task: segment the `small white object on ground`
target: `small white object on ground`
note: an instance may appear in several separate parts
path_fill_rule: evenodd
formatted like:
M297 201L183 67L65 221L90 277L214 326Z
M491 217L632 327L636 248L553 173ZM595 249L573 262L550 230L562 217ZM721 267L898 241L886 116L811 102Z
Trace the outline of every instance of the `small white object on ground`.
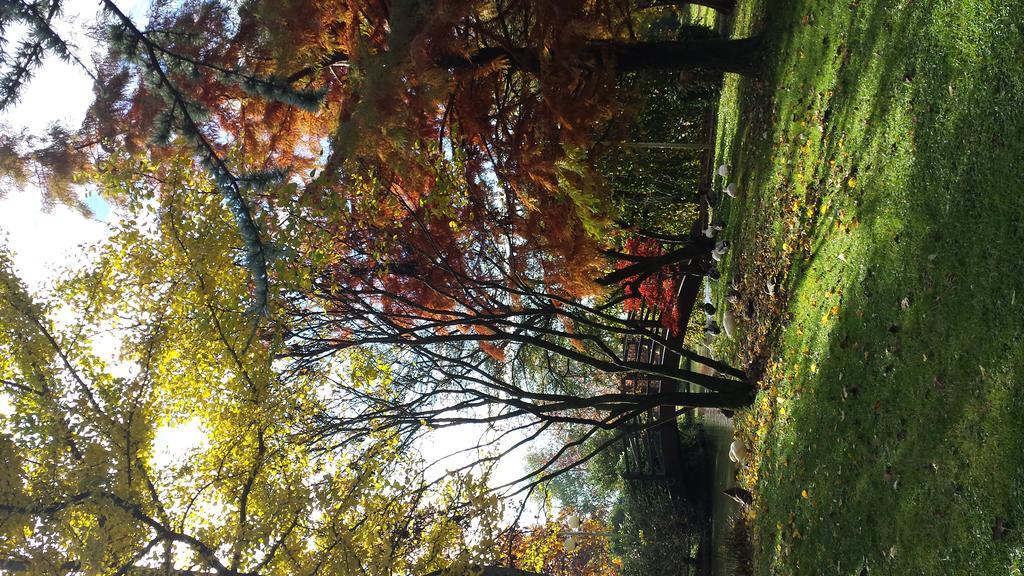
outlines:
M726 194L730 197L735 198L737 193L736 187L735 183L729 183L724 190Z
M718 168L717 172L719 176L724 177L723 178L728 176L729 174L729 169L728 165L724 164L723 164L718 167Z
M727 250L729 245L728 241L723 240L716 243L714 248L711 253L712 258L717 262L719 262L724 254Z
M775 293L776 285L772 280L768 280L766 284L767 294L772 297Z
M577 546L577 541L573 536L569 536L564 540L563 545L566 552L572 552L576 550Z
M735 318L731 310L727 310L723 313L722 322L722 326L727 336L732 340L735 329Z
M744 442L739 439L733 441L730 446L729 455L730 460L735 463L741 464L745 463L749 454Z

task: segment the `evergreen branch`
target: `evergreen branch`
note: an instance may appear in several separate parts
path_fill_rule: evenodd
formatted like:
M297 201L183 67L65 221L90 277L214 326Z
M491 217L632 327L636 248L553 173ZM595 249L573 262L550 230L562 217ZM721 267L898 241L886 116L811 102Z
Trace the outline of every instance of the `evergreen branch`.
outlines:
M61 58L66 61L73 62L89 76L95 82L99 81L97 77L90 67L75 54L73 47L56 32L35 6L30 6L26 4L24 0L18 0L20 4L24 6L31 11L32 18L38 29L37 33L43 36L45 40L47 48L55 53ZM55 3L60 3L56 0Z
M220 75L223 79L243 89L248 94L266 99L283 103L311 112L318 110L326 94L325 90L297 90L291 87L288 79L274 76L264 77L204 61L171 50L157 43L149 41L155 50L172 59L189 64L197 68L205 68L213 71ZM145 32L140 30L139 34L145 36Z
M201 164L212 177L234 217L246 249L246 266L253 278L255 295L253 309L258 314L268 314L269 290L268 267L268 249L261 237L257 223L242 194L240 180L231 170L202 131L191 110L192 105L174 85L157 53L161 51L160 47L150 40L112 0L103 0L103 6L116 17L121 24L121 28L129 34L131 45L138 49L139 44L146 59L146 68L157 78L157 86L164 88L165 95L170 101L170 115L176 110L181 111L181 133L192 142L201 159Z
M41 64L46 48L53 46L53 38L57 35L51 35L50 23L60 10L60 2L55 0L50 5L46 15L40 19L36 18L35 7L27 5L22 0L11 10L32 23L31 27L34 38L22 42L11 71L0 78L0 111L3 111L18 101L22 87L31 79L32 71Z

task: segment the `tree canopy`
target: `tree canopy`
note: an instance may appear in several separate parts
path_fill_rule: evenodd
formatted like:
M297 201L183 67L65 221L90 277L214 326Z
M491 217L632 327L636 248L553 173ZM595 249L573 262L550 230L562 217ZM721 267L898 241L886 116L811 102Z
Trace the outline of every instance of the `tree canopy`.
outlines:
M455 473L436 485L425 483L424 462L399 446L401 440L391 430L368 431L347 445L311 441L307 429L324 402L317 396L322 380L317 374L284 378L272 365L282 339L262 331L252 339L246 273L232 262L231 248L208 241L213 236L230 245L232 222L222 217L216 195L190 193L212 185L182 165L164 170L164 177L179 177L178 194L159 209L154 229L139 229L133 219L124 221L89 269L68 278L42 302L30 296L13 275L4 255L0 377L15 409L3 427L4 482L0 505L7 569L57 573L135 573L147 566L223 574L367 573L426 572L444 567L487 539L499 512L483 477ZM161 435L183 427L201 430L202 442L176 461L161 461ZM97 355L95 342L110 332L118 334L113 358ZM69 325L55 318L64 306L78 311Z
M72 184L90 185L120 210L111 237L47 294L30 294L12 271L9 254L0 256L0 383L13 408L0 427L0 450L6 463L0 485L1 569L44 573L425 574L457 568L495 572L511 555L500 542L530 549L530 538L503 524L501 494L522 493L587 461L632 431L629 421L659 405L736 407L750 404L754 388L741 370L694 353L656 323L629 315L644 298L672 324L678 283L709 273L710 242L695 232L665 241L618 225L612 187L594 160L615 147L613 119L627 107L617 79L630 72L691 70L748 73L754 69L757 39L727 40L706 36L646 40L633 26L638 7L624 1L279 1L154 3L142 25L111 0L102 0L102 51L95 66L95 101L81 127L56 126L43 138L5 131L0 139L0 177L20 183L36 177L52 199L79 206ZM53 28L63 8L61 0L17 0L0 9L0 30L17 24L29 31L19 47L0 46L0 111L10 108L47 54L84 60ZM471 424L489 434L467 463L440 475L418 450L433 429ZM494 489L490 477L494 462L518 447L559 429L560 447L518 478ZM711 376L670 364L643 362L623 348L628 338L641 338L720 372ZM160 462L162 435L187 428L203 439L178 461ZM656 395L625 389L620 377L634 372L666 383ZM560 570L537 562L516 569Z

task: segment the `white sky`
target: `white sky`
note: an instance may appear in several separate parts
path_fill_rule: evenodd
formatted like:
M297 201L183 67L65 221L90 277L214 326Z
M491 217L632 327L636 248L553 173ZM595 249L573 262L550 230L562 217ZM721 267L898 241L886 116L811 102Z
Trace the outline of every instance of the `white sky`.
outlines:
M80 194L97 216L89 219L60 204L44 212L41 192L31 186L21 189L13 188L10 182L0 182L0 242L11 251L16 272L31 292L44 292L63 269L80 265L83 253L80 246L98 243L110 234L106 221L116 218L104 201L84 190ZM18 104L0 115L0 123L15 131L26 129L35 134L42 134L53 121L74 128L80 125L92 100L92 79L80 66L49 56L23 90ZM99 3L94 0L70 0L63 3L64 9L53 27L72 45L81 61L91 66L96 44L86 33L89 26L97 20ZM182 425L160 429L155 440L159 452L158 465L178 459L203 440L198 425ZM144 20L146 0L133 0L118 3L139 21ZM0 415L11 412L10 400L0 393ZM9 30L8 45L14 45L24 30Z
M23 190L11 189L10 182L4 182L0 202L0 229L3 233L2 241L13 251L16 270L31 290L38 290L54 277L56 270L76 261L77 246L102 239L106 234L106 227L99 221L87 219L65 207L59 205L48 213L42 212L41 194L34 188ZM15 130L26 128L35 134L40 134L54 121L76 128L81 122L92 99L92 81L80 67L51 56L47 58L24 89L17 105L0 115L0 122ZM80 58L89 63L96 43L84 33L86 23L95 21L97 4L93 1L72 0L65 3L64 14L53 26L76 47ZM12 45L17 41L18 31L12 29L7 44Z

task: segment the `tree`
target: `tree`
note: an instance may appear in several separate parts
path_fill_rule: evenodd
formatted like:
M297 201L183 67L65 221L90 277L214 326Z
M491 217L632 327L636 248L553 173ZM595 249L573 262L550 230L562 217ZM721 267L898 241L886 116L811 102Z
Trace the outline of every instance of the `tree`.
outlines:
M395 3L388 12L351 17L375 31L371 41L321 55L319 66L344 63L354 81L347 96L351 110L332 137L331 152L322 173L305 191L313 204L325 199L328 214L342 202L354 202L353 190L374 206L392 204L396 196L409 206L439 195L439 206L449 199L439 178L455 176L462 184L455 199L478 210L500 200L504 207L497 216L508 235L527 239L548 257L536 259L551 274L561 274L566 285L572 277L592 277L591 271L602 264L598 252L609 235L612 210L606 185L588 157L597 131L623 104L615 100L614 79L631 69L715 67L715 57L740 71L753 64L757 40L732 42L714 38L648 43L629 37L630 11L612 3L498 3L439 3L430 14L421 13L416 2ZM579 297L592 287L585 285L573 287ZM296 73L314 73L316 66L310 65Z
M576 530L570 528L566 520L574 511L563 508L556 517L537 527L517 531L511 535L507 553L512 559L513 565L553 576L618 576L620 564L612 557L608 526L593 518L584 518ZM572 540L571 546L566 546L566 541L570 536Z
M347 5L334 12L299 3L276 8L243 9L236 15L217 3L154 10L148 30L137 27L113 2L103 1L110 18L111 51L92 124L103 143L134 154L140 131L155 130L154 160L174 153L191 155L211 175L241 230L253 283L253 309L268 313L271 261L276 253L260 229L277 228L274 215L282 208L311 231L339 232L354 226L364 237L340 239L370 257L403 249L410 222L418 223L422 246L447 243L440 257L466 260L463 266L495 265L495 237L507 239L512 254L507 268L484 279L483 290L492 290L491 282L513 282L533 267L544 280L496 287L507 294L491 298L487 305L529 297L555 301L509 316L504 325L532 326L545 317L547 334L557 338L569 334L549 323L555 319L621 332L604 307L591 310L580 301L633 274L638 261L593 281L602 264L596 240L606 228L605 203L579 150L587 144L589 127L608 115L585 110L600 109L607 78L623 71L696 65L737 70L749 64L754 40L737 42L714 39L654 43L622 39L630 14L604 4L515 5L492 11L490 4L439 4L431 11L417 3ZM520 330L480 335L478 342L510 337L519 344L533 344L607 372L652 370L621 359L593 334L569 338L575 347L586 341L601 349L601 356L587 355ZM295 182L281 185L258 202L247 201L242 192L298 176L315 161L310 153L332 128L311 110L326 96L327 104L342 110L322 172L300 191ZM448 231L459 212L479 220L484 247ZM295 71L295 59L274 52L282 44L307 47L313 62ZM20 16L40 29L39 36L53 35L48 21L33 9ZM291 106L271 127L252 122L252 108L263 121L282 106ZM654 258L639 276L670 262L675 253ZM740 387L689 374L722 391L740 391ZM352 272L367 268L354 265L348 276L334 279L359 285ZM314 269L323 248L307 246ZM656 369L668 378L683 376L675 367ZM704 248L696 244L681 254L692 259ZM479 318L468 322L476 329L494 330ZM340 63L349 68L342 78L332 67ZM292 26L268 26L284 17ZM415 263L397 261L396 270ZM237 26L222 25L237 16ZM306 81L303 90L288 85Z
M413 445L428 429L472 423L534 439L555 425L578 423L585 432L562 447L568 451L603 429L614 436L563 466L555 457L517 481L527 490L585 461L630 432L629 419L658 405L742 406L750 402L754 389L740 371L683 349L647 323L622 319L623 282L668 264L699 263L705 250L696 238L686 252L610 270L619 242L605 184L589 156L599 129L621 105L610 88L623 71L703 67L718 71L752 71L758 40L689 39L647 43L631 33L631 11L614 2L288 2L156 4L143 28L106 0L108 52L99 70L96 105L72 148L90 161L69 171L95 179L107 197L123 203L131 216L94 269L66 284L56 296L79 313L73 329L58 328L6 271L3 384L17 406L4 455L20 463L5 477L3 518L9 567L38 568L39 558L53 559L48 567L128 573L156 567L228 574L318 572L425 572L475 564L498 574L485 544L495 528L495 492L473 470L507 453L480 457L436 484L414 455ZM75 56L52 30L59 0L37 0L0 13L0 23L25 22L33 33L0 90L10 102L44 51ZM160 426L194 419L206 429L209 446L181 467L159 472L150 459ZM713 378L671 365L643 363L617 350L624 336L638 336L725 373ZM669 384L688 380L711 390L643 395L615 388L619 375L638 371ZM88 349L108 323L115 323L130 374L118 376ZM11 143L2 159L17 178L26 162L48 161Z
M645 2L641 2L639 7L644 8L670 7L677 8L681 8L687 5L694 5L707 7L723 13L730 13L735 7L735 0L701 0L691 1L669 0L650 0Z
M623 576L672 575L687 573L694 567L698 566L700 557L707 552L699 549L703 539L702 532L707 529L707 523L701 519L679 514L666 493L649 486L626 482L617 503L612 522L616 536L612 541L612 553L622 560L622 572Z
M400 201L400 209L377 205L376 217L383 217L385 224L355 219L356 210L329 248L332 261L328 272L313 282L317 305L311 310L303 295L290 306L295 338L289 355L303 362L320 360L334 352L360 346L393 346L406 349L436 370L449 371L441 365L449 362L456 373L466 370L496 386L524 395L527 389L458 356L473 353L462 344L472 343L498 361L512 363L521 349L535 348L562 361L581 364L608 375L641 372L667 379L697 383L724 396L707 399L742 404L749 401L750 385L743 381L704 375L660 363L650 364L628 357L622 350L621 337L641 336L685 357L702 362L732 377L743 378L743 372L680 347L647 323L622 317L617 308L627 296L613 297L605 302L572 297L588 281L559 275L531 263L536 256L481 218L459 219L473 227L463 231L454 221L431 214L429 209L413 208ZM693 257L700 255L698 240L693 245L668 253L668 257L624 258L637 260L614 274L627 279L682 259L680 252ZM390 230L402 228L401 240ZM598 283L612 283L604 277Z
M210 182L181 162L160 171L180 193L163 198L155 215L146 208L126 216L110 243L98 250L96 265L62 282L51 298L32 298L12 273L6 253L0 258L0 389L14 407L13 415L0 417L0 450L5 464L0 475L0 558L4 570L53 573L142 574L274 574L431 572L465 557L487 560L487 543L500 513L483 477L457 473L432 486L425 481L424 463L405 450L392 430L372 431L344 446L310 443L304 428L318 409L318 374L283 379L272 363L282 340L263 330L251 339L247 274L233 262L229 220L223 219ZM185 425L201 430L203 441L179 461L161 462L159 445L165 429ZM91 344L106 334L118 335L115 359L96 354ZM151 180L139 178L127 190L139 200L153 195ZM70 312L70 320L54 321L58 309Z
M559 276L530 263L535 256L492 224L493 218L474 217L472 211L487 209L466 205L466 215L450 215L427 205L414 207L393 196L388 204L374 204L374 210L359 207L360 195L353 196L343 225L309 241L323 247L327 271L312 280L314 299L302 291L286 305L289 348L285 355L296 373L343 359L348 366L384 366L388 376L369 389L358 384L363 378L334 379L336 413L324 415L320 435L349 438L380 426L401 430L403 437L422 433L423 429L478 424L521 433L531 442L557 426L580 424L580 434L565 443L564 450L520 479L525 490L551 479L588 460L635 430L629 425L636 416L657 406L747 406L754 390L738 370L684 349L664 336L655 324L621 316L622 295L606 300L574 298ZM680 369L677 365L643 362L624 353L623 337L644 337L668 350L714 366L729 376L711 377ZM663 392L649 395L623 389L619 376L639 372L667 383ZM600 430L616 430L610 438L566 463L561 454L582 444ZM668 382L692 381L709 388L710 392L668 391Z
M575 511L581 516L607 518L619 489L620 475L617 466L627 442L620 442L602 450L584 466L575 467L566 473L551 480L540 487L538 500L545 505L550 497L564 507ZM527 458L529 465L535 467L543 465L568 442L579 434L570 425L558 430L549 444L531 445ZM581 459L582 455L590 452L592 448L605 442L614 433L602 430L593 436L585 443L572 450L562 453L563 464Z
M546 248L584 268L595 250L592 245L607 231L608 194L601 179L586 160L595 129L621 107L612 88L615 75L634 70L699 68L749 73L755 66L759 41L703 38L648 42L635 37L630 4L618 2L448 2L268 2L242 5L238 10L216 2L155 6L145 29L138 26L110 0L100 1L109 16L109 53L97 79L97 103L78 141L91 143L96 154L115 148L137 156L150 134L154 143L145 153L153 157L185 152L213 176L240 229L256 288L254 308L265 309L268 260L274 256L265 236L273 212L299 202L332 210L338 189L368 179L380 182L379 190L430 190L435 168L455 154L472 198L486 198L501 190L529 231L552 219L564 222L567 242L549 242ZM5 101L13 100L42 52L49 50L72 59L75 53L53 31L51 20L60 10L60 1L18 2L3 20L25 22L33 32L28 48L3 87ZM268 184L278 187L275 194L259 196Z

